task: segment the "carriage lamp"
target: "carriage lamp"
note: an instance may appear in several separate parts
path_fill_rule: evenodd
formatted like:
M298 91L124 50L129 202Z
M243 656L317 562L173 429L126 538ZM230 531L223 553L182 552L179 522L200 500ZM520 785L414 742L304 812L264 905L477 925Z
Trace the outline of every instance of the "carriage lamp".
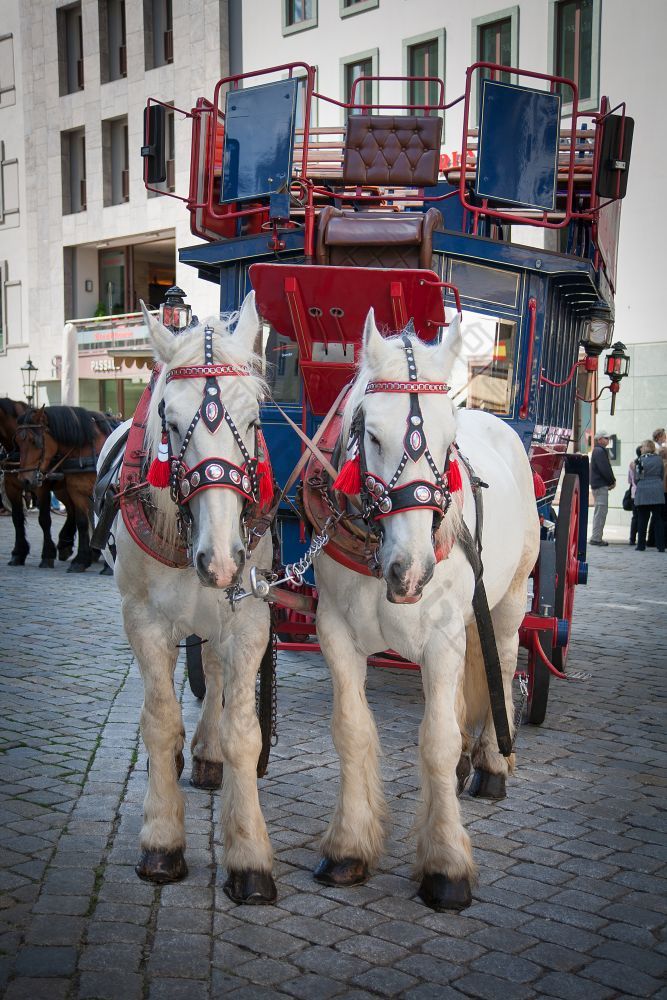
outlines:
M611 382L610 389L612 396L610 414L614 416L615 410L615 403L616 395L620 388L620 382L629 374L630 358L626 353L625 345L619 341L614 344L611 352L606 356L605 363L605 373L609 378Z
M172 286L166 293L164 302L160 307L160 320L164 326L169 327L176 335L189 327L192 312L191 307L185 303L185 292L177 286Z
M596 307L592 312L585 326L581 341L588 357L597 358L603 350L611 346L614 327L614 322L610 310Z
M38 368L34 365L29 357L27 361L20 369L22 377L24 394L28 402L32 407L36 383L36 375Z

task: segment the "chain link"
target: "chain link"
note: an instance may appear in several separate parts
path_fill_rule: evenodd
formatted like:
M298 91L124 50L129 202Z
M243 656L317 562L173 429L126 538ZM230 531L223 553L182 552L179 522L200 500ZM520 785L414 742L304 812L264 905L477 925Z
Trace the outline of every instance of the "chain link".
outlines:
M514 734L512 742L512 752L514 749L519 729L522 723L529 691L527 677L525 674L521 673L517 675L521 697L518 706L515 706L514 725Z

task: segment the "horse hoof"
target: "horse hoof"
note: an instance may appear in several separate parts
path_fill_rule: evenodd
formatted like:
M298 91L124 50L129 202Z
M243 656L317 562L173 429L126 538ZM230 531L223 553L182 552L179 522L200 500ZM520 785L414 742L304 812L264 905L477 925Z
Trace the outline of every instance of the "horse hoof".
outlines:
M324 857L319 862L313 874L315 880L324 885L336 887L348 887L362 884L366 882L370 876L369 868L363 860L352 858L348 858L337 861Z
M112 568L105 563L103 568L98 575L102 576L113 576L114 574Z
M276 902L277 896L277 889L271 874L267 872L247 870L245 871L229 872L227 880L224 884L223 889L228 898L237 904L258 905L270 905Z
M158 884L165 884L175 882L184 878L188 873L187 865L185 861L183 850L179 848L174 851L145 850L135 868L136 874L143 880Z
M58 561L66 561L72 556L73 552L73 547L69 547L58 550Z
M43 558L39 564L39 568L54 568L55 562L53 558Z
M23 566L26 560L26 556L21 557L19 556L13 556L8 563L9 566Z
M222 784L223 770L223 762L208 761L197 757L193 757L190 784L194 787L205 790L212 790L220 788Z
M67 573L78 573L76 574L84 573L88 567L81 563L72 562L68 568Z
M506 776L503 774L496 774L480 769L476 769L471 782L469 790L469 794L473 797L477 797L495 800L500 800L506 798Z
M456 767L457 789L457 795L460 796L464 790L472 768L470 757L462 753Z
M460 911L470 906L472 901L471 887L469 878L453 880L442 874L434 873L423 876L422 882L418 891L418 895L425 904L432 909L439 912L448 911Z

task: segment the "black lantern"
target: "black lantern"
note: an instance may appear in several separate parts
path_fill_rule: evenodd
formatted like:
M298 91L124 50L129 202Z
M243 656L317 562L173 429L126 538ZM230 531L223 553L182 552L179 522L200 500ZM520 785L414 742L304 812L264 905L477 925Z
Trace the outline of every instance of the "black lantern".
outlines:
M20 369L22 376L24 394L30 406L32 406L36 383L36 375L38 368L34 365L29 357L27 361Z
M190 306L185 303L185 293L177 286L173 286L167 290L164 303L160 307L160 319L163 325L170 328L175 333L179 333L186 329L190 324L192 311Z
M601 306L593 309L585 324L581 340L586 352L587 356L598 357L602 351L611 345L614 327L614 320L610 310Z
M605 373L609 378L611 382L610 389L612 396L610 413L614 416L615 408L615 399L620 387L620 382L629 374L630 358L626 353L625 345L619 341L614 344L610 353L606 356L605 363Z

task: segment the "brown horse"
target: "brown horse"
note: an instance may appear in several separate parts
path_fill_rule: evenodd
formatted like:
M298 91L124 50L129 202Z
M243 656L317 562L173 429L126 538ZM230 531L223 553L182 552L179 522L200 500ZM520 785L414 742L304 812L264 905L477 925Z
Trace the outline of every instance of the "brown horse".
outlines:
M10 566L23 566L31 547L27 539L24 506L25 488L15 471L19 468L19 456L16 450L15 437L18 420L28 409L27 404L7 398L0 398L0 471L5 498L11 512L15 533L15 542L9 562ZM39 523L43 533L43 541L40 568L53 568L56 556L63 561L68 559L73 551L75 528L75 509L62 482L53 484L53 491L60 502L64 504L67 514L65 523L60 531L56 548L51 537L51 488L47 485L33 488L31 492L39 512Z
M52 406L29 410L19 417L16 438L20 455L19 478L30 488L39 487L46 481L52 484L63 483L74 509L79 541L77 553L67 572L85 572L93 560L90 545L90 531L92 508L92 492L96 477L96 461L104 441L117 424L102 414L86 410L80 407Z

